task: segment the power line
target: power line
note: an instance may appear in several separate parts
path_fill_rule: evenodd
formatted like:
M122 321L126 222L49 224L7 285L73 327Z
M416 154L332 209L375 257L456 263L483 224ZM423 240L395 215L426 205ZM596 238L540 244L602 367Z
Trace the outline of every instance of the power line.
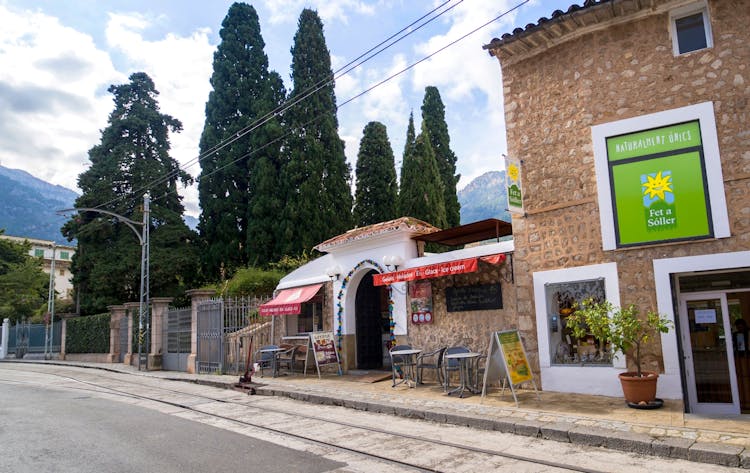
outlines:
M337 110L361 97L411 69L470 36L516 10L530 1L528 0L523 0L511 9L509 9L478 27L463 35L428 55L366 89L356 95L349 98L337 106ZM241 160L247 158L286 137L290 135L290 131L280 137L275 139L259 148L248 153L216 169L205 175L202 175L199 179L209 176ZM323 117L323 114L301 125L304 127Z
M198 163L245 136L319 91L339 78L344 76L419 30L461 4L465 0L460 0L421 24L418 23L429 17L453 0L447 0L441 4L371 48L335 71L330 79L323 79L316 84L303 91L292 99L288 100L241 130L237 131L232 137L226 138L198 156L190 160L178 168L134 191L132 197L123 196L117 197L99 205L97 208L106 206L124 199L136 199L138 193L148 190L153 186L169 180L177 176L179 172ZM250 153L224 165L221 169L251 155ZM419 24L416 28L410 30L413 26ZM212 174L219 170L213 170ZM266 148L265 144L261 149ZM201 176L198 180L205 176Z

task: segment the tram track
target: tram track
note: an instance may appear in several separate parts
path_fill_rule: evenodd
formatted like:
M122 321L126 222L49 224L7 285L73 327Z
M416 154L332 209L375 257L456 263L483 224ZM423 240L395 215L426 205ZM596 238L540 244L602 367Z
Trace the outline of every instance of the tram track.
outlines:
M41 370L30 370L26 366L22 372L42 374L66 380L78 385L66 385L67 389L111 395L136 400L152 402L180 409L195 414L267 432L272 434L350 453L416 471L435 472L454 471L455 467L444 470L437 466L420 463L417 456L404 460L378 453L379 448L368 448L367 439L377 439L378 445L408 441L411 449L415 451L432 451L437 453L429 456L446 459L470 456L478 463L496 463L498 459L517 463L518 469L508 471L524 471L539 467L546 467L543 471L572 471L586 473L606 473L606 471L570 464L453 442L351 422L261 405L254 399L262 399L266 396L251 399L239 393L236 395L246 397L246 401L219 398L130 380L106 377L112 382L135 387L129 390L125 386L114 387L101 380L101 376L97 376L96 382L77 377ZM340 440L336 442L323 440L307 432L305 423L322 424L326 426L322 431L347 431L346 439L354 440L356 445L346 444ZM228 406L244 408L244 412L238 417L220 413ZM143 388L157 391L144 394L132 391ZM169 400L169 396L180 397L180 401ZM216 408L210 409L211 403L217 403Z

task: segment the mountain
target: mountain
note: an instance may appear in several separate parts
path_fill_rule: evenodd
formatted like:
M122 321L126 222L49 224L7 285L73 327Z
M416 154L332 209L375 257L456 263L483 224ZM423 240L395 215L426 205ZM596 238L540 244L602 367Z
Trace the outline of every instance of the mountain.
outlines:
M0 228L5 229L5 234L14 236L53 240L61 244L71 244L60 234L60 229L68 218L54 213L58 210L73 207L78 194L71 190L61 186L48 183L22 170L11 169L0 166Z
M505 171L490 171L476 178L457 193L459 202L461 206L461 224L469 223L490 218L495 218L509 222L512 220L507 209L507 197L505 189Z

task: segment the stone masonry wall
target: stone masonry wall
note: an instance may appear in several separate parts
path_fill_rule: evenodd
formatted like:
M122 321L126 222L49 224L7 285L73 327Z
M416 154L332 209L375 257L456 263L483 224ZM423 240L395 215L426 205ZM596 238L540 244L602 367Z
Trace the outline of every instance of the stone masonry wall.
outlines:
M708 1L714 47L673 57L667 12L591 33L550 48L542 53L502 68L509 155L523 159L526 217L513 217L520 314L532 313L533 295L532 272L615 261L618 265L622 304L636 303L643 308L656 308L652 259L745 250L750 248L750 110L750 36L747 28L750 12L746 1L738 0ZM590 126L694 104L707 101L714 104L731 233L731 238L607 251L602 249ZM660 347L650 346L646 358L652 367L660 367Z
M408 322L408 337L399 337L399 342L404 342L429 352L443 346L455 346L464 345L477 352L487 354L490 333L497 331L518 328L524 338L526 348L529 353L530 363L538 376L538 367L535 327L532 315L528 312L517 314L515 286L511 282L511 269L509 261L497 266L480 263L479 270L473 273L436 278L431 280L434 320L432 324L415 324ZM445 291L447 287L499 283L501 284L503 303L503 309L458 312L447 312ZM409 300L406 307L411 305Z

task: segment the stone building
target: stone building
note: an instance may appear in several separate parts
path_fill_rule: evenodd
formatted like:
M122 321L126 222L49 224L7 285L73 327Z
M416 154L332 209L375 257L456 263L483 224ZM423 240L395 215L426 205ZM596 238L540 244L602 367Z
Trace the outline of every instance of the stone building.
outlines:
M672 319L677 327L648 345L645 368L660 371L658 397L683 400L688 412L736 414L750 410L750 380L747 368L747 331L731 337L737 319L750 320L750 31L750 3L746 0L589 0L490 41L484 48L499 61L502 72L509 157L521 159L524 213L513 216L515 281L517 285L519 324L535 324L541 382L546 390L621 395L615 374L626 369L626 358L601 359L586 346L566 339L563 321L567 307L586 296L604 297L616 305L634 304L656 310Z
M260 315L278 315L274 321L281 328L275 332L280 336L292 336L313 331L332 332L337 342L343 370L382 369L390 364L388 349L394 345L406 344L428 351L447 346L463 346L482 354L487 352L491 332L518 327L525 336L533 338L534 325L517 326L516 295L513 284L512 259L513 241L499 241L510 234L510 223L490 219L442 231L418 219L403 217L398 219L351 230L317 245L316 249L325 255L293 271L280 281L275 299L260 307ZM442 253L424 253L425 242L464 248Z
M72 282L73 276L70 270L73 255L75 254L77 248L74 246L57 244L53 241L4 235L0 235L0 237L20 243L27 242L31 245L29 255L42 259L44 272L48 274L52 272L53 260L54 262L54 283L55 289L61 299L66 300L72 300L74 291L74 287Z

